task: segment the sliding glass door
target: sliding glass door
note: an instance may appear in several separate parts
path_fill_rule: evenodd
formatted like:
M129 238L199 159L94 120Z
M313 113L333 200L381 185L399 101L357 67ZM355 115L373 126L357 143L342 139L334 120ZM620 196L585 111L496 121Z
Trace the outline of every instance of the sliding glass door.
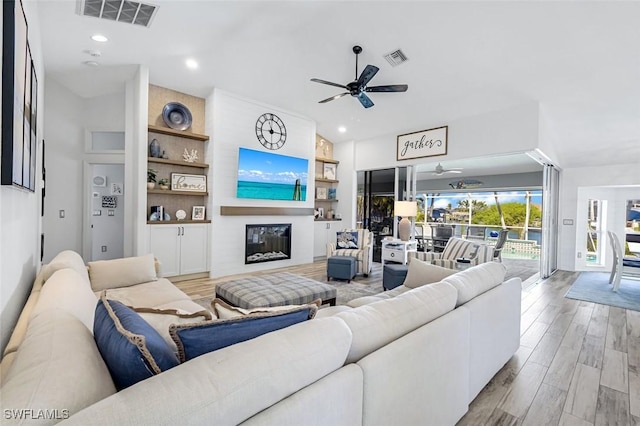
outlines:
M542 244L540 268L540 277L544 279L550 276L557 268L558 244L558 206L559 184L559 172L554 166L547 164L543 164L543 201L542 224Z

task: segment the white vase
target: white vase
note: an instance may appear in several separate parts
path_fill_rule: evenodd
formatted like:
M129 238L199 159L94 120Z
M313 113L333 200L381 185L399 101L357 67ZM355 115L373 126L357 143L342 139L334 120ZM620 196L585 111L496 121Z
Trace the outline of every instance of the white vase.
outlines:
M147 182L147 189L150 190L154 189L155 187L155 183L153 182Z

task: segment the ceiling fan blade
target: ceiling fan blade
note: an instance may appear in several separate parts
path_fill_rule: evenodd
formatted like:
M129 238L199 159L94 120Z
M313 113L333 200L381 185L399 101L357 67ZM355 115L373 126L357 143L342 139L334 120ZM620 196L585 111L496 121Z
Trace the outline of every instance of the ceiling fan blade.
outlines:
M366 108L370 108L370 107L374 106L374 104L371 100L364 92L360 92L358 96L357 97L361 104Z
M319 103L325 103L342 97L350 94L349 92L345 92L331 97L323 100L319 101Z
M457 174L462 173L462 171L458 170L445 170L445 172Z
M344 85L339 84L323 80L314 78L312 78L311 81L314 82L329 85L345 89L347 89L348 88Z
M357 81L358 87L362 87L366 86L369 81L374 77L379 70L379 68L375 66L371 65L367 65L367 66L363 71Z
M408 88L408 85L386 85L382 86L379 86L367 87L365 91L368 92L406 92Z

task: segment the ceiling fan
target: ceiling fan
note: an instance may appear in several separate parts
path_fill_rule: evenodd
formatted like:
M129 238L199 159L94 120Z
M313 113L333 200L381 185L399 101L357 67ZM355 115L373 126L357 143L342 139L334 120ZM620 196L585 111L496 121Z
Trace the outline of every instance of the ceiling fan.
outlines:
M432 175L437 175L439 176L444 174L445 173L462 173L461 168L457 168L445 169L439 162L438 164L435 168L433 173L432 171Z
M379 69L378 67L371 65L367 65L358 78L358 56L362 51L362 47L358 46L354 46L352 50L356 55L356 67L355 80L345 85L335 83L320 79L312 78L311 81L341 88L348 90L348 91L320 101L318 103L325 103L342 97L348 95L358 98L363 107L368 108L372 107L374 104L366 94L368 92L406 92L409 86L405 84L397 85L389 85L366 87L370 80L375 76Z

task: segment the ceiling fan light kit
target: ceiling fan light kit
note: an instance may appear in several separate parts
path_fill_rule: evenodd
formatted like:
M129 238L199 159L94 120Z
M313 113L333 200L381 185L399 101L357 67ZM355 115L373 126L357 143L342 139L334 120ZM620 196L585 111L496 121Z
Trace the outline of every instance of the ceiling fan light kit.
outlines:
M406 92L408 88L407 84L395 85L388 85L367 87L367 85L380 69L373 65L367 65L358 77L358 56L362 51L362 47L355 45L352 50L356 56L355 76L355 80L345 85L315 78L310 79L314 82L337 87L347 90L347 91L323 100L318 103L325 103L342 97L348 95L357 98L364 108L369 108L375 105L366 93L371 92Z

